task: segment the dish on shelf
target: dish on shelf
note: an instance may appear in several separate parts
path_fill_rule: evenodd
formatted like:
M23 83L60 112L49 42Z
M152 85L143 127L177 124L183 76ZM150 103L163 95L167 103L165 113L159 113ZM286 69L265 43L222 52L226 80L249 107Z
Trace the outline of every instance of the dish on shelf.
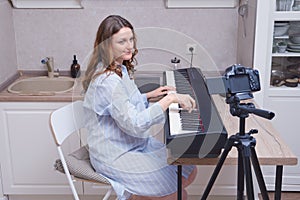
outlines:
M285 82L285 86L290 87L297 87L299 82L299 78L294 78L290 79L286 79Z
M290 25L288 32L289 37L289 41L295 44L300 44L300 22L298 21L292 21L291 20Z
M279 63L272 61L272 69L275 70L281 70L282 69L282 65Z
M300 63L300 57L288 57L287 60L288 61L291 63ZM273 67L273 66L272 65L272 67Z
M293 27L299 27L300 25L300 21L290 21L289 24Z
M292 9L294 11L299 11L300 9L300 1L298 0L294 0L294 3Z
M288 23L284 23L280 24L275 23L274 28L274 36L276 37L286 35L289 29L289 25Z
M294 3L294 0L276 0L276 7L277 11L289 11L291 10Z
M286 50L290 52L299 53L300 53L300 49L296 49L287 47L287 49Z
M289 39L292 43L296 44L300 44L300 30L298 35L291 35L290 33L289 38Z
M298 77L294 74L290 72L286 71L276 70L273 69L271 72L271 80L270 84L274 86L280 86L285 85L287 79L293 79L298 78L296 79L300 78Z
M300 6L299 5L297 6L292 7L292 10L295 11L300 11Z
M297 44L289 42L287 43L287 47L291 49L300 50L300 44Z
M283 85L287 86L288 87L297 87L299 82L299 77L296 76L289 72L285 72L278 70L272 70L271 75L271 80L270 84L274 86L279 87Z
M296 63L298 64L295 64L287 66L287 71L294 74L298 76L299 79L300 73L300 63Z

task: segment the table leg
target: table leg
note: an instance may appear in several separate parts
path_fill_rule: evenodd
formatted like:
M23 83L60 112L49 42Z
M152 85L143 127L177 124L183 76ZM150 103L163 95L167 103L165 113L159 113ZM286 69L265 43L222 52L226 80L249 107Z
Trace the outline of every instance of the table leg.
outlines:
M282 165L277 165L276 168L276 175L275 190L275 194L274 199L276 200L280 200L281 198L281 193L282 183L283 167Z
M177 185L178 183L177 188L178 188L177 191L177 196L178 198L176 199L181 200L182 198L182 167L183 166L179 165L177 166L178 170L177 174L178 172Z

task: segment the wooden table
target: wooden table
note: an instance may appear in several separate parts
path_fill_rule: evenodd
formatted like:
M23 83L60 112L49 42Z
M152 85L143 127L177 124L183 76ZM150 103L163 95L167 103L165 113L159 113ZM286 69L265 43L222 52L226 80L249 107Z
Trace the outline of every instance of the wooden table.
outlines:
M297 165L297 158L290 149L280 136L277 130L274 129L270 120L263 118L253 114L250 114L246 121L245 131L247 132L251 129L258 129L258 134L253 135L256 139L256 146L255 148L260 165L272 165L276 166L275 200L280 200L281 198L282 173L284 165ZM219 95L212 95L212 100L214 101L217 108L228 133L228 137L235 134L239 131L239 118L231 115L229 108L229 105L225 103L225 99ZM181 177L181 165L217 165L219 158L175 158L169 157L168 162L174 165L178 165L179 177ZM238 157L238 153L236 148L232 148L227 157L223 165L237 165ZM181 178L178 178L178 192L181 193ZM249 102L256 103L252 100L246 100ZM180 195L178 195L178 199L182 199ZM257 104L255 108L258 108ZM276 112L275 115L276 118Z

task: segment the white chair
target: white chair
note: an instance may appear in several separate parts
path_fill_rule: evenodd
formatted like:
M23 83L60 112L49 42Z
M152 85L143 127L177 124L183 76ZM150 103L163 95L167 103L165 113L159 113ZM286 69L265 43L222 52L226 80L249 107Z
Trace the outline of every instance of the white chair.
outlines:
M92 166L91 167L87 146L84 146L72 153L67 155L64 154L61 146L66 140L70 135L78 133L78 131L84 127L84 122L83 117L84 115L82 101L77 101L71 103L56 110L51 113L50 118L50 126L58 151L59 155L59 159L57 160L55 165L57 170L66 174L67 178L73 194L75 200L79 200L78 194L73 183L75 181L71 178L82 180L80 181L86 181L100 183L110 185L109 181L104 177L95 172ZM103 198L103 200L108 200L113 190L111 186Z

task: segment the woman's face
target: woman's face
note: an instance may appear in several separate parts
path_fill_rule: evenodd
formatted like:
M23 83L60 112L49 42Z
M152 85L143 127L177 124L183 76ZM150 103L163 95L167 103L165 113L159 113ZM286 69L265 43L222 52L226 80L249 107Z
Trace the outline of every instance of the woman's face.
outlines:
M134 44L134 38L133 33L131 29L127 27L123 27L117 33L112 36L112 50L114 58L114 59L117 63L118 64L122 64L123 61L131 59L132 55L133 48Z

